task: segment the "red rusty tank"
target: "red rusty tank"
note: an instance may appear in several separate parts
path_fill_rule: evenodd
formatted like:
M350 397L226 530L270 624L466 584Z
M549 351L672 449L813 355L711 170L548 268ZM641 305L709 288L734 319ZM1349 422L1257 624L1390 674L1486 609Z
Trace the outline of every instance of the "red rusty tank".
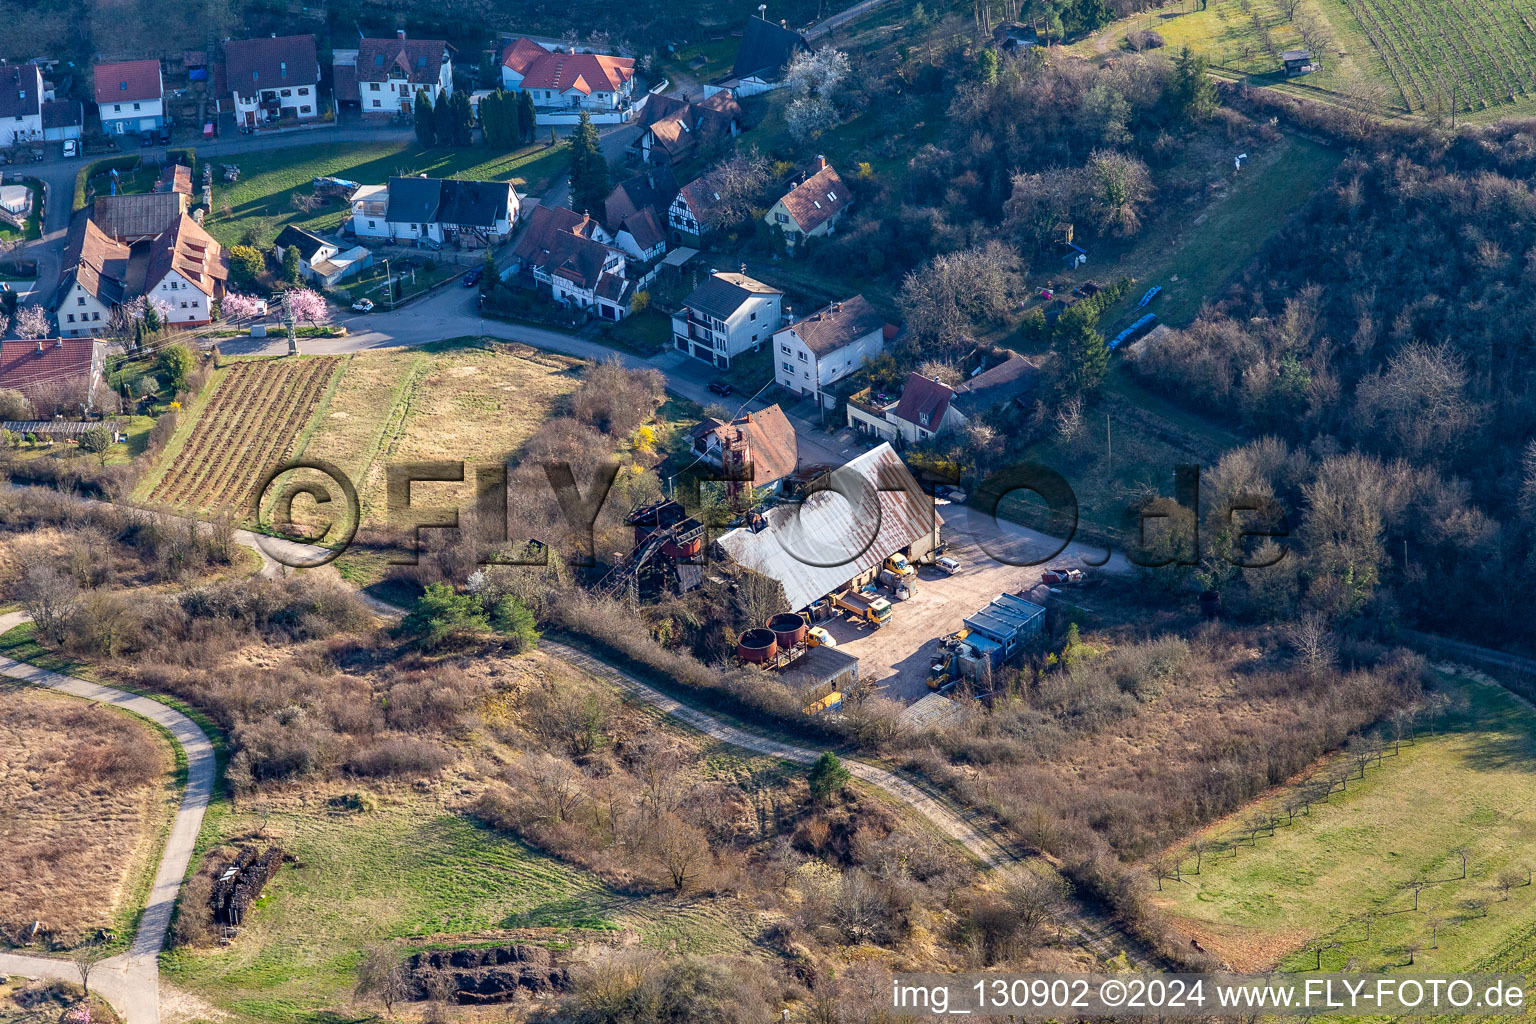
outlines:
M739 637L737 651L738 657L747 662L755 664L763 664L772 660L778 654L778 641L773 631L765 628L754 628L745 632Z
M663 553L668 557L675 559L696 559L703 552L704 538L700 536L684 542L670 541L663 546Z
M778 613L768 621L767 626L775 635L779 646L784 649L792 648L802 642L807 630L807 622L799 613Z

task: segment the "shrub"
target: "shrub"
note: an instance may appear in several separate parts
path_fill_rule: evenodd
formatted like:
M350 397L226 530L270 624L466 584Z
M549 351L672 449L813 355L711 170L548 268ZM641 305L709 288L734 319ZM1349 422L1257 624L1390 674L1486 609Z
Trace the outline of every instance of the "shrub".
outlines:
M492 614L492 621L497 631L508 637L509 644L516 654L536 648L539 636L533 614L522 602L512 595L505 595L497 601Z
M435 774L451 762L452 756L439 745L427 740L411 738L391 738L354 755L347 761L346 768L352 773L369 777Z
M401 624L401 632L424 650L435 650L476 633L485 633L491 628L477 599L471 595L460 595L448 584L434 583L427 586L425 592Z

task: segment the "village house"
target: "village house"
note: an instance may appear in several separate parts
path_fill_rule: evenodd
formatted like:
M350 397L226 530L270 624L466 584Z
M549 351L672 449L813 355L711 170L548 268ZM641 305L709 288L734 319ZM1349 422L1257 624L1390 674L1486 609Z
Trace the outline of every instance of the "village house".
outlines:
M575 234L604 244L611 238L598 222L590 217L563 207L547 206L540 204L532 208L527 216L525 228L513 248L509 274L515 274L526 270L545 283L539 274L547 274L547 267L551 252L555 249L559 235L565 233Z
M704 237L719 227L718 203L720 194L715 190L707 175L692 181L682 187L670 205L667 214L668 225L677 240L696 246L701 244Z
M299 269L301 276L321 288L329 288L373 264L372 253L359 245L344 249L338 244L292 225L286 225L275 240L274 251L279 263L285 259L288 248L296 248L299 253Z
M103 131L109 134L135 133L154 130L166 123L163 100L164 94L161 67L159 60L141 60L135 61L97 64L93 70L95 101L98 107Z
M615 232L625 218L644 209L649 209L660 223L664 224L667 211L678 192L678 185L669 167L659 166L618 183L604 201L603 223Z
M153 191L161 193L171 192L180 194L187 197L189 202L193 193L192 170L188 165L178 163L176 164L167 164L162 170L161 176Z
M760 17L750 17L744 27L737 59L729 76L714 83L714 88L728 90L740 99L778 89L783 84L783 71L796 54L812 49L802 34L789 29L782 23L775 24Z
M17 65L0 65L0 147L40 140L44 137L43 109L45 104L44 85L41 68L35 63Z
M780 329L774 334L776 382L784 389L815 400L824 408L835 408L836 396L826 390L830 385L859 370L866 360L873 359L883 351L886 338L886 320L859 294L847 300L836 302Z
M779 406L775 404L756 412L749 413L727 423L711 417L705 419L690 432L692 450L695 456L715 466L723 467L725 451L733 445L744 445L744 462L751 470L750 485L755 488L774 488L795 471L798 461L798 444L794 429Z
M440 245L446 241L479 246L499 243L509 237L517 221L521 199L511 182L489 182L417 177L392 177L386 185L364 185L351 195L353 231L358 239L392 240Z
M513 250L510 273L528 272L536 284L550 287L552 300L567 307L590 310L604 320L618 321L632 313L636 283L627 278L626 252L607 244L613 240L596 220L567 209L540 205L530 212L526 227Z
M525 91L532 97L540 124L548 123L544 115L585 111L592 115L615 115L608 118L596 117L600 121L612 121L626 115L631 105L634 85L634 58L583 52L551 50L528 38L519 38L504 48L501 61L502 86L509 91Z
M27 398L36 417L46 420L60 414L86 414L94 409L97 395L104 384L106 342L88 338L0 341L0 389L18 391Z
M154 240L151 246L146 272L144 294L150 299L168 307L166 319L170 325L181 327L205 325L212 321L214 304L224 297L229 273L229 261L221 246L189 216L183 214L173 227Z
M866 390L850 397L846 410L847 424L859 433L894 442L919 443L946 431L961 429L989 410L1026 398L1038 384L1039 370L1030 359L1012 352L1006 359L953 387L915 372L910 373L899 399L875 395Z
M742 127L742 111L729 92L720 92L700 102L691 103L664 96L652 97L645 107L643 130L635 144L644 163L662 165L677 165L697 155L700 146L710 142L723 142L740 134Z
M67 139L81 139L84 121L83 102L76 100L49 100L44 102L41 114L44 141L60 142Z
M112 196L96 196L88 213L89 218L101 232L113 240L128 245L156 238L171 228L188 209L190 194L174 190Z
M783 292L741 273L715 273L695 288L684 301L683 308L672 314L674 346L679 351L710 363L719 369L728 369L735 357L770 340L782 323L781 307Z
M314 35L305 34L231 41L225 44L225 77L230 91L237 123L251 128L277 121L284 117L299 120L319 117L318 87L320 72Z
M827 164L824 157L817 156L815 172L777 201L763 216L770 228L782 232L787 249L793 251L808 239L832 234L840 220L852 203L852 195L835 170Z
M59 282L49 305L55 315L59 332L64 338L79 338L99 334L109 326L112 311L128 297L128 282L131 251L129 246L116 240L103 231L87 216L77 215L72 223L63 259Z
M451 49L444 40L408 39L403 29L393 39L360 39L358 51L336 51L333 57L334 88L337 99L359 103L363 114L388 114L413 112L416 92L421 91L435 104L441 95L451 95L453 88Z
M613 245L622 250L629 256L642 262L652 262L666 253L666 233L651 209L644 208L623 218L614 234Z

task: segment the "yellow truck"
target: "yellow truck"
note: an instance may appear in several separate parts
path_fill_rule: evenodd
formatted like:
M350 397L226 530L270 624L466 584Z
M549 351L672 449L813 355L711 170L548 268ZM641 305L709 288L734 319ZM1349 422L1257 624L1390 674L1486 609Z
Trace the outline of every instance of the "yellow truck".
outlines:
M878 628L889 622L892 614L892 606L888 600L879 596L850 589L833 596L833 607L847 613L860 620L868 622Z
M916 571L904 555L898 552L891 555L885 560L884 569L894 573L904 579L909 579L916 575Z

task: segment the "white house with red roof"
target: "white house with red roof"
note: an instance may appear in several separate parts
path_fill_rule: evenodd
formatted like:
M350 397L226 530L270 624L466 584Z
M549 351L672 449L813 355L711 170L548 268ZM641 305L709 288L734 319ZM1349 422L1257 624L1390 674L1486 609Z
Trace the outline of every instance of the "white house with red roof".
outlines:
M526 91L532 96L539 124L570 123L584 110L598 123L609 123L627 118L631 106L634 86L634 59L584 52L552 50L524 36L503 48L501 66L503 87L510 91Z
M347 69L336 73L336 98L340 101L358 101L362 114L391 114L412 111L416 92L422 90L435 105L440 95L451 95L453 89L452 50L444 40L408 39L404 30L399 30L394 38L360 39L358 51L335 51L334 67Z
M97 64L94 68L94 94L104 133L121 134L153 130L166 123L161 65L158 60L132 61Z
M168 308L165 318L172 326L196 326L211 322L214 303L223 298L229 274L229 262L220 245L190 217L183 214L172 228L151 242L145 280L145 295Z
M0 389L20 391L31 403L35 417L47 419L58 413L77 413L91 410L104 379L106 344L93 338L55 339L0 341Z

